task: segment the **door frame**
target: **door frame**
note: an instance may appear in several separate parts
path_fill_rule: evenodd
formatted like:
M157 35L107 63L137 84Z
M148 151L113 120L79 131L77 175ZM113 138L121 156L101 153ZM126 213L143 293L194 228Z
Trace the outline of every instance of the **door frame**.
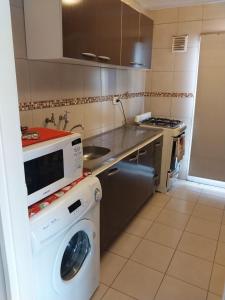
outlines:
M0 232L2 237L0 244L2 257L7 298L9 300L31 300L35 299L33 293L32 266L32 253L29 229L29 221L27 209L26 189L23 165L23 155L21 141L20 125L18 103L18 98L13 44L10 5L9 0L2 0L0 3L0 38L1 44L0 67Z

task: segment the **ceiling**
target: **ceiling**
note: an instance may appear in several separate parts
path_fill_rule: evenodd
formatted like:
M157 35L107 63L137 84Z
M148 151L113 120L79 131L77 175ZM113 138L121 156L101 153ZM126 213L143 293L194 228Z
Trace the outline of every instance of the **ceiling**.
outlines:
M218 3L225 2L224 0L136 0L143 8L151 10L161 9L166 8L181 7L188 6L205 4L214 3Z

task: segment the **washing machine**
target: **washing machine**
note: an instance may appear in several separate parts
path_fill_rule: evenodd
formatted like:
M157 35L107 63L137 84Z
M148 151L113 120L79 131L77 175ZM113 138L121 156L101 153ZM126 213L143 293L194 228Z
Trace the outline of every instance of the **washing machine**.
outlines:
M31 218L30 224L31 229L34 269L34 281L36 300L89 300L99 284L100 265L99 236L99 209L102 192L99 180L93 176L89 176L68 192L64 196L35 216Z

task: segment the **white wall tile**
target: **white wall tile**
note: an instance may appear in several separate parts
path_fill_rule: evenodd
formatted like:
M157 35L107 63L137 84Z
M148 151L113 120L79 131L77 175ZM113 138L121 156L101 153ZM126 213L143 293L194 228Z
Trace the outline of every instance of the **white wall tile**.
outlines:
M221 19L205 20L203 20L202 28L202 32L212 32L221 31L225 31L225 18Z
M174 72L174 77L173 88L174 92L195 93L196 87L196 72Z
M202 21L193 21L189 22L182 22L178 24L178 34L181 35L188 34L188 47L199 47L200 43L200 35L202 31Z
M188 48L187 52L177 53L175 53L175 60L174 67L174 71L190 71L197 72L199 57L199 49L197 48Z
M155 71L173 71L174 67L174 54L172 53L172 49L153 49L152 62L152 70Z
M84 74L82 66L76 65L65 64L61 64L60 66L59 64L62 88L61 93L63 98L72 97L83 97L84 95Z
M116 94L116 78L117 74L116 69L105 68L101 68L101 95L104 96L109 95Z
M173 98L171 102L171 116L176 119L191 119L193 115L194 103L194 102L193 98Z
M33 112L31 111L21 111L20 114L20 120L21 126L24 126L33 127Z
M146 72L142 70L129 70L128 73L128 91L131 92L135 93L139 92L143 92L145 89L145 80Z
M151 97L145 97L144 108L145 112L151 112Z
M96 67L83 66L84 74L84 97L95 96L101 96L101 72L100 68Z
M18 58L26 58L26 48L25 33L25 29L24 18L23 9L19 7L13 6L11 6L12 25L13 37L14 47L15 57Z
M165 9L150 11L149 13L150 17L154 20L155 24L172 23L177 22L178 20L178 8L173 8L171 9Z
M55 129L57 129L59 112L58 112L56 108L46 108L48 109L44 109L34 110L33 113L33 126L36 127L45 127ZM54 125L53 123L49 123L47 125L45 121L46 119L47 118L51 118L51 115L53 112L54 114L56 125Z
M177 35L178 29L178 23L173 23L169 24L164 24L156 25L154 26L153 37L153 48L167 48L171 49L172 47L172 37L176 35Z
M148 92L152 91L151 90L152 84L152 71L150 70L148 71L146 71L145 87L145 91Z
M130 71L126 70L118 69L116 71L117 76L116 74L116 86L117 92L118 94L122 94L128 92L128 82L129 84L128 73Z
M84 107L84 121L85 133L94 130L98 129L102 127L102 119L103 121L102 112L102 104L101 102L97 102L97 103L86 104Z
M110 101L105 101L107 102L102 102L102 127L106 127L105 128L109 125L113 124L114 122L114 115L115 105Z
M157 92L172 92L173 90L173 72L152 72L152 91Z
M224 2L222 3L208 5L204 5L203 8L203 19L214 19L225 18L225 4Z
M178 16L179 22L190 21L198 20L202 20L203 14L203 6L192 6L188 7L183 7L179 8L179 18Z
M60 64L54 63L49 63L37 61L29 61L30 86L31 98L32 101L48 100L62 98L61 89Z
M19 100L23 102L30 101L30 94L29 75L29 71L28 64L27 60L23 59L16 59L16 71L17 81L17 85Z
M171 113L171 98L165 97L151 97L150 102L150 108L149 106L151 113L152 111L153 116L160 117L170 117Z

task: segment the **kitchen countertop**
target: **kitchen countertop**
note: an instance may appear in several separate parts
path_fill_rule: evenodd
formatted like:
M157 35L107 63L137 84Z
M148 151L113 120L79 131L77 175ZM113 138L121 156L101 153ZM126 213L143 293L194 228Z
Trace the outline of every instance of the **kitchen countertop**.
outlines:
M94 160L84 161L84 168L85 168L91 171L94 176L100 173L113 165L128 155L137 150L143 147L163 135L163 130L160 129L144 128L134 125L126 125L98 135L84 140L83 143L83 147L88 146L98 146L108 148L111 150L108 154Z

